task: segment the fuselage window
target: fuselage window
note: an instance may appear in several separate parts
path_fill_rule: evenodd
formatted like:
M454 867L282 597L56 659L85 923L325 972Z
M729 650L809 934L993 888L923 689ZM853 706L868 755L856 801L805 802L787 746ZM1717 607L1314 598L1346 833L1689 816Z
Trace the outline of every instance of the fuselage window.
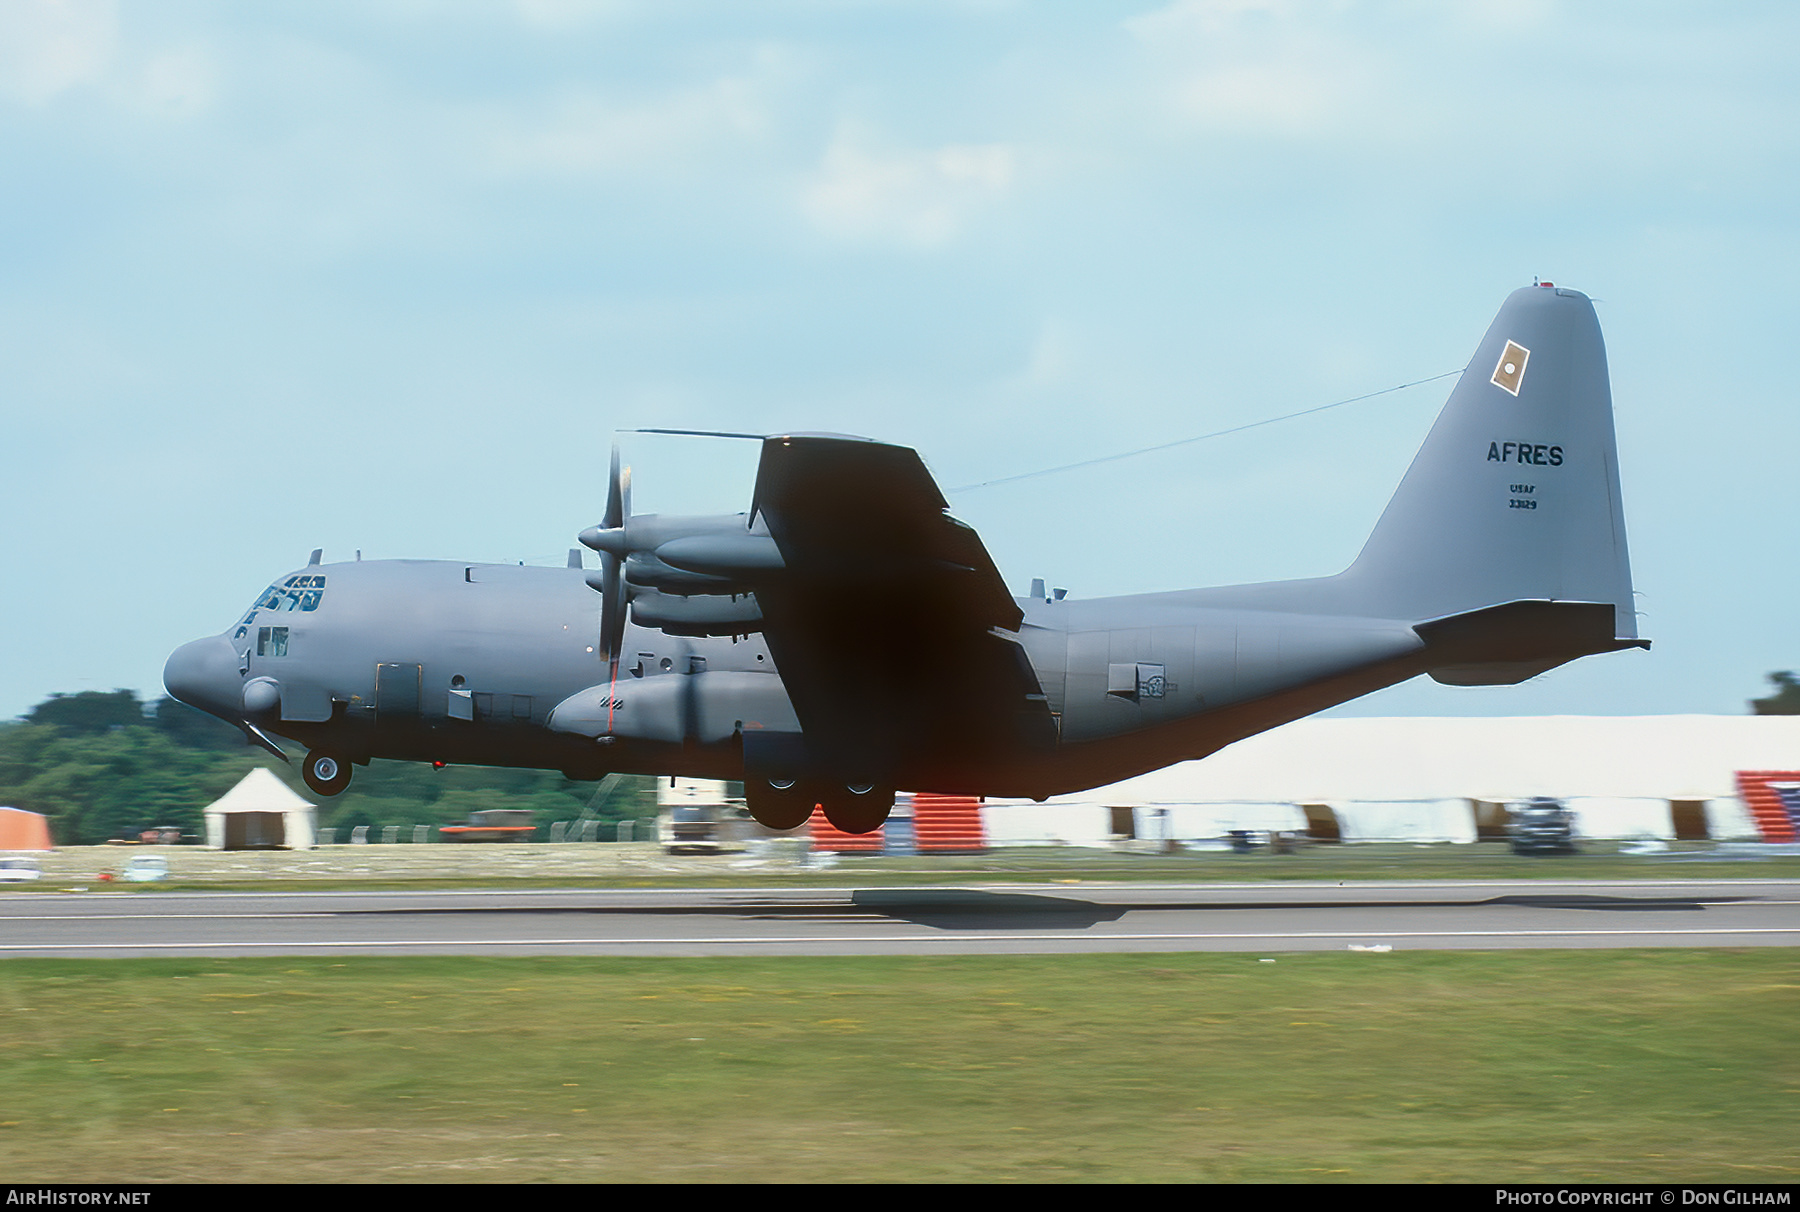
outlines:
M256 651L258 656L283 657L287 655L289 632L287 627L264 627L258 629L257 647Z

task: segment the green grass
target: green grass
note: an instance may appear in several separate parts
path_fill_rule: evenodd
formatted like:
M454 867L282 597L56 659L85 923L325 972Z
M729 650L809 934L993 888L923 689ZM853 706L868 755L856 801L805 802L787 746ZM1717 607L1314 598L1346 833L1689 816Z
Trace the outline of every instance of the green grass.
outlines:
M1800 1112L1800 951L1773 949L1352 954L1015 957L660 960L478 959L7 961L0 970L0 1170L11 1182L290 1181L1539 1181L1794 1181Z

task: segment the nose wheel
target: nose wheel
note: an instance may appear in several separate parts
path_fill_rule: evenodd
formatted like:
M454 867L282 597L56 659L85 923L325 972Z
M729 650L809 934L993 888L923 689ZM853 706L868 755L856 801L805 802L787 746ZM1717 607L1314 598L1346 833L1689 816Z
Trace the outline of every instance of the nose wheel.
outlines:
M340 794L347 788L351 780L352 770L349 763L336 754L316 750L309 753L302 766L302 775L309 788L319 795L330 797Z

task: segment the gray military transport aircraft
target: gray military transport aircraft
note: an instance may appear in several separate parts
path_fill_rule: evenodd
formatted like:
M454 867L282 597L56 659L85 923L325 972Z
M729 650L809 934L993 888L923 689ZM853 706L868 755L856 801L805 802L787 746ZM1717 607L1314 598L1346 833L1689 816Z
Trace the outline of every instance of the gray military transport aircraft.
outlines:
M184 645L168 659L164 680L173 697L222 718L286 761L275 735L309 746L302 775L316 793L335 796L370 758L558 769L579 780L620 772L744 780L749 812L772 829L797 828L818 805L837 828L863 834L883 824L898 787L1040 800L1208 755L1235 741L1423 673L1451 685L1514 684L1581 656L1649 645L1636 632L1606 359L1596 315L1586 295L1544 283L1508 297L1356 561L1334 577L1081 600L1010 593L974 530L957 520L914 450L855 437L803 433L765 436L748 512L721 516L632 515L615 448L604 521L579 535L601 568L552 568L404 560L311 564L278 580L223 634Z

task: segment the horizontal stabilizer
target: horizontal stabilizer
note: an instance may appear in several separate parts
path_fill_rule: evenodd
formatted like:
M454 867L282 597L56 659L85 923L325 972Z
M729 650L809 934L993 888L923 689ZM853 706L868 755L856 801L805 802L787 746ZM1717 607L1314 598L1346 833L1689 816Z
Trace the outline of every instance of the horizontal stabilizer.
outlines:
M1520 600L1418 624L1414 629L1426 645L1431 677L1440 682L1455 685L1515 684L1576 658L1635 647L1649 649L1649 640L1616 637L1617 609L1612 603Z

